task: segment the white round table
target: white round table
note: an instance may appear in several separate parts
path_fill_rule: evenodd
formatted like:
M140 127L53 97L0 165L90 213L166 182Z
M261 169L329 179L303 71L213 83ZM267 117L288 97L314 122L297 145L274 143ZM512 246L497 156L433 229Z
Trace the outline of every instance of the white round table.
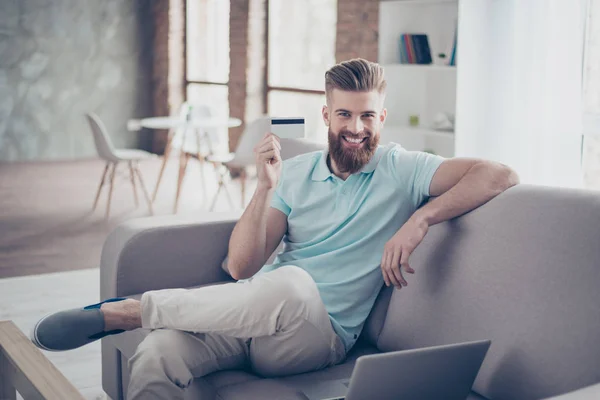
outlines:
M166 117L153 117L136 120L130 120L128 126L136 126L154 129L176 129L182 127L187 127L200 129L223 128L228 128L240 126L242 122L240 119L230 117L226 118L212 117L200 118L196 117L188 121L182 119L176 116L170 116Z

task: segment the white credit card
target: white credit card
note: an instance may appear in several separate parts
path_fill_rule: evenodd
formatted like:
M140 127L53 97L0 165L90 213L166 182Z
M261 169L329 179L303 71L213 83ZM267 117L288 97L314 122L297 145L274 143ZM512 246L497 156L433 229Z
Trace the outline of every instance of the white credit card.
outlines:
M292 117L288 118L276 117L271 118L270 132L274 134L280 138L289 139L294 139L305 138L305 121L303 117Z

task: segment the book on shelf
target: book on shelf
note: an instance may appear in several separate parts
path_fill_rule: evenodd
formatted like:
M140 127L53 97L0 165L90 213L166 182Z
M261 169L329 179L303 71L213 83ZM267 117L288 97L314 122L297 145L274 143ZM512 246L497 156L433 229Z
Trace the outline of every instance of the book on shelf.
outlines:
M402 34L399 41L400 53L400 63L405 64L432 64L432 57L427 34Z
M456 60L457 40L457 28L455 28L455 31L453 43L451 55L449 63L450 66L456 66Z
M403 64L432 64L432 56L427 34L405 34L400 35L399 45L400 63ZM457 26L454 32L451 48L448 50L446 65L452 66L456 66L457 38Z

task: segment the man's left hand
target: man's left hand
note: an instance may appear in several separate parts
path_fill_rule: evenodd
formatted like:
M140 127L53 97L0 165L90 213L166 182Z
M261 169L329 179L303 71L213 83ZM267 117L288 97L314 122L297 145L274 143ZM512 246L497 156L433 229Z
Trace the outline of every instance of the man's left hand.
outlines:
M394 285L399 289L403 286L407 286L407 283L402 274L402 270L413 275L415 271L409 266L409 257L425 236L428 231L429 224L424 220L413 215L384 246L384 251L381 263L381 267L384 280L387 286Z

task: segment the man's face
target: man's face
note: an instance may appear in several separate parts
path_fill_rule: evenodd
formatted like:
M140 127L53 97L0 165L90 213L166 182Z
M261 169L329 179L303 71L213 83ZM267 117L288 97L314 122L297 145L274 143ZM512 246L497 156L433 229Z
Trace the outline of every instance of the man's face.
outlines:
M376 91L366 92L355 92L333 89L328 99L328 104L324 106L322 112L324 121L328 128L329 153L341 172L354 173L358 172L369 162L375 151L379 142L380 131L385 120L387 112L383 107L384 96Z

